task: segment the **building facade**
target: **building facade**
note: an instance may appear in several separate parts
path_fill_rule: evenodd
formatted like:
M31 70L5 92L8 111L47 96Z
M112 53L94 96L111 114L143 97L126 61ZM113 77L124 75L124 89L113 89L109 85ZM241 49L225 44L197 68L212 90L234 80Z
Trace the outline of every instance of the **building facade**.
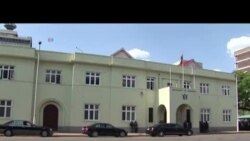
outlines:
M235 78L233 74L208 70L185 67L148 61L137 60L128 55L123 49L111 56L105 56L82 53L65 53L37 50L28 44L12 45L14 44L0 44L0 124L13 119L23 119L32 121L39 125L46 125L60 131L69 132L81 132L81 126L88 125L97 122L107 122L119 127L129 130L129 122L136 120L138 123L139 131L144 132L146 127L160 122L175 123L183 124L185 120L190 121L195 132L199 130L199 121L208 121L210 130L236 130L237 115Z
M236 69L244 72L247 71L245 72L250 72L250 47L245 47L247 48L244 48L235 52L234 55L236 59Z

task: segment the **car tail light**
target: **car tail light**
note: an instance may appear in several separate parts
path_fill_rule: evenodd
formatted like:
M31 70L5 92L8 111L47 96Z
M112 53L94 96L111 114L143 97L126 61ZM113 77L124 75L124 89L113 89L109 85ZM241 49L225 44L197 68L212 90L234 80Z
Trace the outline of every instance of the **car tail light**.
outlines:
M83 131L88 131L88 128L87 127L83 127L82 130Z

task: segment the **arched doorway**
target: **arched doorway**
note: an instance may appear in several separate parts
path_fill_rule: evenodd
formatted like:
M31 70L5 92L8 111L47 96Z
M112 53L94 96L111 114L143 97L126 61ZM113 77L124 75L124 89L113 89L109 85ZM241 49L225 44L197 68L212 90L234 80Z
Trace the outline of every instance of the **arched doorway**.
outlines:
M57 130L58 128L58 109L55 105L51 104L46 106L45 107L43 111L43 126L46 126L52 128L53 130Z
M176 114L176 123L178 123L182 125L185 121L190 122L191 122L191 108L190 106L186 104L184 104L180 105L177 109Z
M158 122L162 122L166 123L167 121L167 113L166 109L164 105L160 105L158 108Z

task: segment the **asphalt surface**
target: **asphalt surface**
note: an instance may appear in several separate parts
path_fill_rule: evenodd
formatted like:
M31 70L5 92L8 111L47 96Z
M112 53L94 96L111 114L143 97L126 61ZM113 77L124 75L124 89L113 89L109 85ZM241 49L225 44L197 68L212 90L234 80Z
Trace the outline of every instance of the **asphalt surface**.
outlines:
M163 137L140 136L131 136L122 138L118 137L100 137L92 138L85 136L81 136L75 137L71 136L61 136L49 137L29 136L16 136L10 137L0 136L0 141L129 141L138 141L136 140L145 141L193 141L249 141L250 139L250 133L245 133L243 134L213 134L201 135L199 134L191 136L176 136L171 135Z

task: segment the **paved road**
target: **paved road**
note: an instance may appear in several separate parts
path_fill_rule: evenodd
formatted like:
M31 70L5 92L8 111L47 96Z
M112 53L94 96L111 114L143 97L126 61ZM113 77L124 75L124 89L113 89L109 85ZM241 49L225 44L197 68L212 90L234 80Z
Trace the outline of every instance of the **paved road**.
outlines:
M250 139L250 134L244 133L246 134L222 134L204 135L184 136L175 136L155 137L146 136L138 137L127 137L123 138L109 137L99 137L95 138L83 137L46 137L46 138L34 136L20 136L8 137L0 136L0 141L129 141L167 141L165 140L170 141L249 141Z

